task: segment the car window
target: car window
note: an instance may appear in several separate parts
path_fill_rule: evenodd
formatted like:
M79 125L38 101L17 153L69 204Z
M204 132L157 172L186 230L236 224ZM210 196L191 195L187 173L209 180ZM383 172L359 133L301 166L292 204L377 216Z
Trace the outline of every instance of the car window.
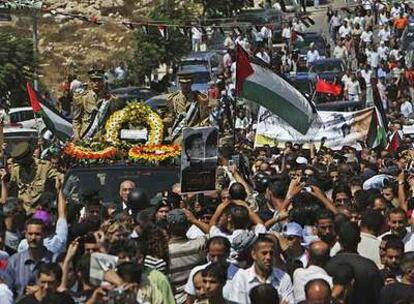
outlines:
M21 114L21 121L25 121L34 119L34 115L33 111L22 111Z
M333 72L335 73L344 71L344 69L343 65L338 63L339 62L329 63L326 62L318 64L312 66L310 70L315 73L322 72Z
M119 186L121 182L128 179L134 181L139 189L144 189L150 198L159 192L171 189L172 185L179 181L179 170L174 168L143 168L133 167L121 168L114 167L110 168L102 168L91 170L70 170L65 177L64 191L70 202L79 202L79 198L80 194L85 192L90 193L98 193L99 197L103 198L104 202L113 202L118 200L119 190Z
M20 113L18 112L13 112L15 113L11 113L10 116L10 121L11 123L15 123L21 121L20 118Z

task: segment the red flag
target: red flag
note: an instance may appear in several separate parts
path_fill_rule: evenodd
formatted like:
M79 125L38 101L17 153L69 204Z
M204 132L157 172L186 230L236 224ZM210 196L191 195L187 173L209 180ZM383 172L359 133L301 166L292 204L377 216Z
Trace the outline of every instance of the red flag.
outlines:
M391 139L387 147L387 149L388 151L397 152L397 151L401 144L401 138L398 131L395 131L393 134Z
M317 83L315 88L316 92L320 93L329 94L336 96L339 96L341 93L342 89L340 85L334 84L328 82L323 79L319 79Z
M32 105L33 112L37 113L38 112L41 110L41 107L37 97L37 95L36 93L29 82L27 82L27 89L29 96L31 107Z
M249 62L249 56L243 48L238 44L237 43L236 56L236 92L237 96L240 96L242 89L244 80L252 74L254 73L254 71Z

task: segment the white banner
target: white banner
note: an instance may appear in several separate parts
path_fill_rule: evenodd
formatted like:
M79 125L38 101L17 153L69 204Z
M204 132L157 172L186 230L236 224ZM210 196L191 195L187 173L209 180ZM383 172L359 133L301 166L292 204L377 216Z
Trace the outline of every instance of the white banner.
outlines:
M373 107L354 112L340 112L320 111L318 112L323 124L317 133L302 135L277 116L271 113L266 108L261 107L259 111L255 142L255 146L258 147L265 145L275 146L277 145L282 147L284 143L289 141L295 143L303 144L304 148L308 148L308 143L313 142L317 147L320 143L322 138L325 138L325 146L337 150L341 149L345 145L360 149L361 145L357 142L365 142L369 129L374 109Z

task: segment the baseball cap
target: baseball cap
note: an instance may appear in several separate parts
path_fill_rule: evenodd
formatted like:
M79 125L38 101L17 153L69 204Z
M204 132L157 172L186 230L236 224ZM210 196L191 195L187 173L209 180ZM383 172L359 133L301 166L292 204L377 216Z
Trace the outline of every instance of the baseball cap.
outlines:
M257 239L257 236L251 231L246 231L248 230L244 231L243 231L235 237L232 241L231 245L234 250L238 253L240 253L251 247Z
M301 226L297 223L295 222L291 222L289 223L288 223L283 226L282 233L283 236L292 236L303 237L303 230Z

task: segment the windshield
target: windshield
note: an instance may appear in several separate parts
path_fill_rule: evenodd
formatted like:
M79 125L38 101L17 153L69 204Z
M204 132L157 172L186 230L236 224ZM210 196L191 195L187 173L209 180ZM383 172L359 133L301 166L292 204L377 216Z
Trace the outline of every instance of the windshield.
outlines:
M312 42L315 43L315 46L321 56L325 56L325 45L323 41L316 38L305 38L304 40L300 41L301 40L296 40L295 44L295 48L299 49L299 53L303 55L306 54L310 47L309 47Z
M79 193L87 192L88 193L98 193L98 195L105 202L113 202L118 200L120 183L126 179L136 182L137 188L144 189L150 198L160 191L171 190L172 185L179 181L179 170L174 168L160 168L120 167L104 167L103 168L87 169L83 168L79 169L70 170L65 177L65 181L64 192L67 196L69 202L79 203Z
M328 72L337 73L342 72L344 71L343 66L341 63L335 62L322 62L324 63L316 64L311 66L310 71L314 73Z
M198 83L196 84L203 83L201 84L207 83L211 80L210 73L208 72L199 72L201 73L196 73L192 74L193 79L193 83Z

